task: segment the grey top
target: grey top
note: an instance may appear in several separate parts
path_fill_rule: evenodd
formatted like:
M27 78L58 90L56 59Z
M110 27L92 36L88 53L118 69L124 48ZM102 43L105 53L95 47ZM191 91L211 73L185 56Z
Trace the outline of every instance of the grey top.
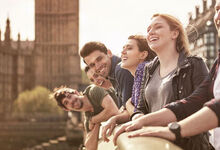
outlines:
M145 92L145 99L147 103L149 108L149 112L154 112L159 110L165 106L163 105L165 105L171 102L174 98L173 90L172 85L172 79L174 76L174 72L177 70L175 69L168 74L164 77L161 77L160 74L160 66L158 66L154 72L151 79L150 79L149 83L146 87Z

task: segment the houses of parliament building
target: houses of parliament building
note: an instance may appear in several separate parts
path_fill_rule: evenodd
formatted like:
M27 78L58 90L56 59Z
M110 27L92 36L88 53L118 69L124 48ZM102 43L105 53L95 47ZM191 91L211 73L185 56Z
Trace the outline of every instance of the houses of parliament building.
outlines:
M18 34L18 41L12 41L10 35L13 29L10 25L10 20L6 19L6 28L5 33L0 33L0 34L4 34L4 40L2 40L0 35L0 117L4 118L6 114L10 114L12 104L20 92L31 89L36 86L40 85L48 88L52 90L53 88L65 85L75 88L81 83L81 79L80 58L78 54L79 26L79 0L35 0L35 41L20 41L20 34Z

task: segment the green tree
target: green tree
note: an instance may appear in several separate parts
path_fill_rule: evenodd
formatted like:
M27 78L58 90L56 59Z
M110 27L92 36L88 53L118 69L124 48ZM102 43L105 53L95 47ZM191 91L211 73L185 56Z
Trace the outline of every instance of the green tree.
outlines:
M13 105L13 113L30 114L32 115L41 113L46 114L62 115L63 114L63 110L58 107L55 100L51 98L50 97L51 92L47 89L43 87L39 86L34 89L30 91L25 91L19 94L18 98L15 101Z

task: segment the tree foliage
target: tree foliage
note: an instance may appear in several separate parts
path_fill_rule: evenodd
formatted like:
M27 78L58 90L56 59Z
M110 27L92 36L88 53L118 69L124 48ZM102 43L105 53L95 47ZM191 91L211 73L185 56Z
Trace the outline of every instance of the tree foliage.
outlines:
M18 98L15 101L13 105L13 113L17 113L30 114L34 115L35 114L41 113L50 114L50 113L55 115L56 114L63 114L63 110L58 107L55 100L51 98L50 97L51 92L47 89L43 87L39 86L34 89L30 91L25 91L19 94Z

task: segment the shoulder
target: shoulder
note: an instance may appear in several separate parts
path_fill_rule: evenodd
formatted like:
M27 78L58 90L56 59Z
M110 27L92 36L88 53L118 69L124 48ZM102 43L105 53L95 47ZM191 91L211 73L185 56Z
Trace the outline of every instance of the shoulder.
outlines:
M193 68L192 69L195 73L195 75L206 75L208 74L208 70L209 70L204 60L204 58L197 56L188 56L187 59L189 63L189 66L192 66L189 68Z
M127 70L121 67L121 63L120 63L116 65L115 70L115 74L118 75L127 75L132 76L130 72Z
M198 62L204 62L205 60L205 58L195 55L189 55L191 56L187 56L187 61L188 59L191 63Z
M100 93L101 92L102 93L103 92L104 94L105 90L104 89L93 84L89 85L84 91L83 94L88 96L89 95L90 96L96 94L96 93Z
M99 91L104 91L102 92L106 91L102 88L93 84L91 85L90 86L90 93L96 92Z
M160 63L158 58L157 55L154 59L149 62L145 64L144 69L145 73L146 71L150 71L151 72L155 70L155 69L159 64Z

